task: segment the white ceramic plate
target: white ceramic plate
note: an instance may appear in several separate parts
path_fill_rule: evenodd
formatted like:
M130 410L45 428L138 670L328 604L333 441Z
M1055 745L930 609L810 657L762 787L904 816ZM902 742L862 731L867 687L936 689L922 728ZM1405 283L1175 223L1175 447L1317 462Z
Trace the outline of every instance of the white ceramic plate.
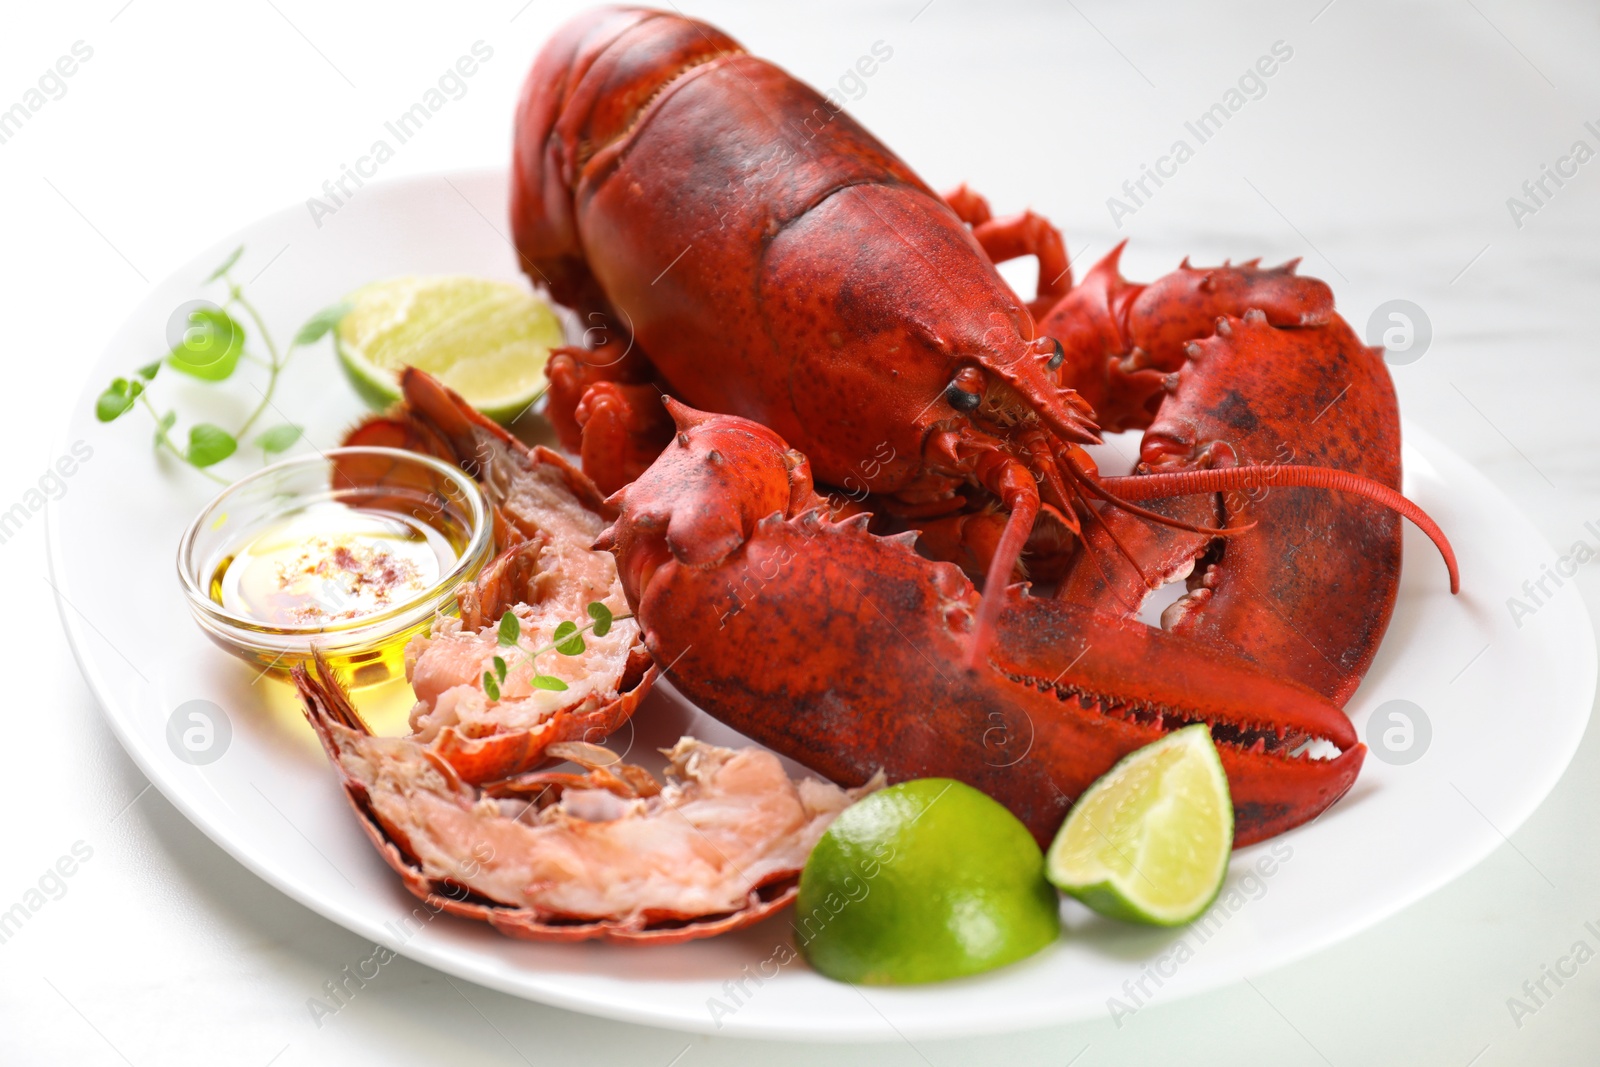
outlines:
M1469 869L1519 826L1556 782L1581 739L1596 687L1595 639L1580 600L1568 587L1516 626L1505 601L1557 557L1516 509L1470 466L1421 432L1407 427L1406 490L1450 532L1459 553L1465 593L1451 599L1435 551L1409 527L1400 603L1382 651L1350 710L1364 737L1374 712L1390 700L1408 700L1427 716L1432 737L1414 732L1409 765L1370 759L1352 793L1314 825L1235 854L1227 892L1202 930L1154 931L1104 921L1069 903L1065 937L1030 961L986 976L918 989L861 989L826 980L786 957L790 931L783 917L719 939L666 948L531 944L508 940L468 920L428 916L379 859L356 824L287 686L264 680L208 643L188 617L173 565L181 529L217 487L152 455L149 420L137 411L108 426L95 423L91 407L102 382L160 356L168 318L184 301L218 294L202 280L239 243L247 247L236 273L281 341L316 309L365 282L393 274L463 272L517 279L515 258L505 234L505 175L479 172L369 185L318 227L303 207L287 208L225 239L156 287L112 341L74 415L62 450L80 440L94 450L50 507L50 557L64 625L86 677L123 744L157 788L219 845L282 891L350 930L452 974L521 996L591 1014L661 1026L753 1036L852 1039L956 1035L1048 1024L1158 1002L1272 969L1368 927ZM297 356L276 405L324 448L361 412L324 343ZM168 718L194 699L223 708L230 736L219 758L203 766L181 761L167 742ZM715 741L735 736L667 692L640 709L635 747L671 740L683 728ZM169 371L156 384L187 413L234 392L241 408L257 395L240 381L221 388L173 381ZM1381 725L1403 743L1404 724L1386 717ZM233 459L223 469L242 474L250 461Z

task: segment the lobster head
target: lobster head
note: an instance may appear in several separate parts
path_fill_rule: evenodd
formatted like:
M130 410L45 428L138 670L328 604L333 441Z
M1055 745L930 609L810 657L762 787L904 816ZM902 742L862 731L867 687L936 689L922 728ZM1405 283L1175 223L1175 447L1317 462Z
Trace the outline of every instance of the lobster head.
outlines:
M1091 407L1058 380L1064 354L1058 343L1037 333L1032 316L951 209L912 176L906 182L848 186L834 190L776 232L763 254L759 284L765 315L787 372L789 418L769 420L810 459L820 482L892 495L931 470L963 478L964 457L928 452L949 431L1027 457L1019 438L1034 428L1065 444L1099 441ZM884 250L896 249L894 270L884 263ZM863 465L863 456L883 461Z

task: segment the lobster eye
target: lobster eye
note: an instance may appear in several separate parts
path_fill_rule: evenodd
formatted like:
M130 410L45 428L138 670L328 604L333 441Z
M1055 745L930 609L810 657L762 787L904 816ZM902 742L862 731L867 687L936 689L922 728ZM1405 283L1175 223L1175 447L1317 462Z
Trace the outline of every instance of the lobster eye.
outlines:
M950 382L945 391L945 397L948 403L955 409L962 412L970 412L976 409L981 401L981 396L977 393L968 391L962 387L959 377Z
M958 370L945 390L945 399L955 410L966 413L977 409L981 402L985 388L985 380L982 371L975 367L969 366Z
M1046 364L1047 369L1053 372L1059 369L1064 361L1064 349L1059 341L1052 339L1054 346L1054 350Z

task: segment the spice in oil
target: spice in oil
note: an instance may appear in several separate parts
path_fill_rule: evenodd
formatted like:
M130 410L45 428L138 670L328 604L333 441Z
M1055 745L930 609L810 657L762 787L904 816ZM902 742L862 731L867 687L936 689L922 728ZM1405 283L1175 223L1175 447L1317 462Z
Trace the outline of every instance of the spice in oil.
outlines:
M408 601L434 586L456 563L461 547L446 532L403 512L357 507L325 499L276 516L271 524L253 532L221 558L210 582L210 597L227 610L274 628L330 627L383 613Z

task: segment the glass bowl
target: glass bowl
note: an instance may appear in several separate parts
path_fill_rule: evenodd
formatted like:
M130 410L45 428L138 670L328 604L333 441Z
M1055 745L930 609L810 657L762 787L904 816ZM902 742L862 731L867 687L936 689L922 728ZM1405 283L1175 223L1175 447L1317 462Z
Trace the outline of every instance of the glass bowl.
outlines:
M309 659L314 646L354 687L374 686L404 673L404 646L410 639L428 630L436 616L456 613L455 595L462 583L472 580L493 554L493 524L490 509L476 481L451 464L399 448L343 447L270 465L228 487L195 517L179 543L178 571L192 616L213 643L270 674L286 675L293 666ZM267 618L262 611L251 612L224 591L238 586L227 574L246 551L259 552L259 545L300 546L300 560L324 560L301 570L270 562L252 572L257 578L272 573L283 586L273 597L287 597L292 586L287 574L314 574L335 596L361 590L366 579L360 571L324 569L344 565L333 560L374 559L371 538L361 542L361 534L303 533L319 524L334 532L342 522L359 528L358 516L415 531L437 557L437 575L419 577L390 600L378 593L376 602L328 615L318 607L298 609L298 617ZM369 552L367 557L335 556L339 546Z

